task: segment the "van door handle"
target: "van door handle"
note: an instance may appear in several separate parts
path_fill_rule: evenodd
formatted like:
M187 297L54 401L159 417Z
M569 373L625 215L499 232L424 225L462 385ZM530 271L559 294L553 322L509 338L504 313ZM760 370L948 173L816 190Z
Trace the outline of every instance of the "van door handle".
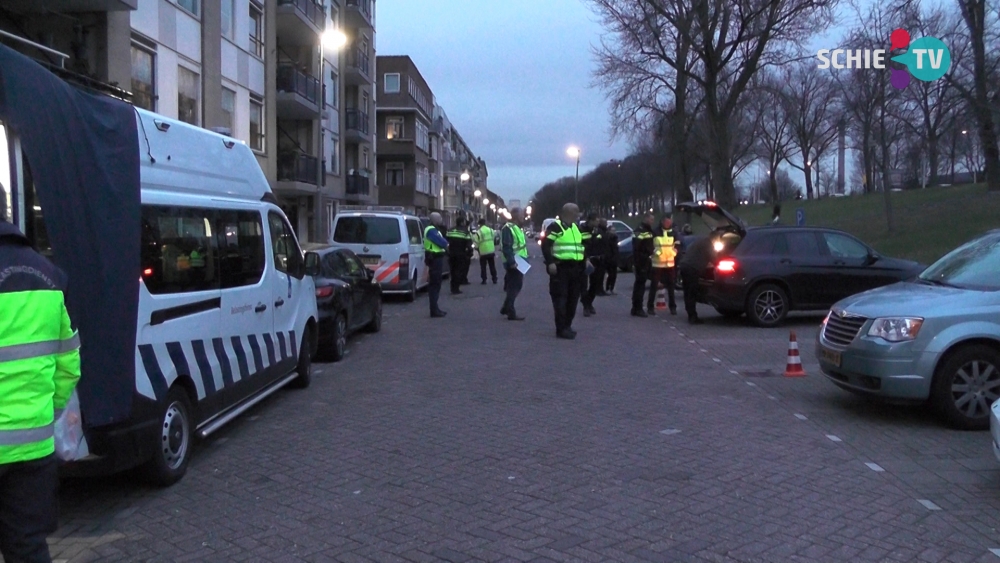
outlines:
M256 313L260 313L265 311L267 307L265 304L259 304L254 309Z
M280 299L275 302L275 307L279 307L283 305L285 303L283 299Z

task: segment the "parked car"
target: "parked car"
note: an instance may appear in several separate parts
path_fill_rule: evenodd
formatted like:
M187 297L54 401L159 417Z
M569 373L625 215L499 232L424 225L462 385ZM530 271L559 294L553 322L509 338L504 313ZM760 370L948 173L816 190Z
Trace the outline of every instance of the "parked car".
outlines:
M994 401L991 407L990 426L992 438L992 448L995 457L1000 461L1000 401Z
M866 394L900 400L929 401L952 426L965 429L984 429L989 426L991 406L1000 395L1000 230L995 230L964 244L936 262L913 280L854 295L835 304L824 321L818 339L817 354L823 373L838 387Z
M318 353L327 356L334 361L339 361L345 355L347 338L351 333L362 329L374 333L380 331L382 323L382 289L375 276L375 272L366 267L359 257L352 250L325 245L307 244L306 264L314 271L319 271L313 277L316 289L316 300L318 312Z
M711 201L695 204L680 204L679 208L701 216L712 229L716 255L699 279L700 301L711 305L722 315L736 318L745 313L753 324L762 327L774 327L780 325L791 310L824 310L845 297L915 277L924 267L915 262L885 257L848 233L833 229L814 227L790 227L776 226L748 228L739 220Z

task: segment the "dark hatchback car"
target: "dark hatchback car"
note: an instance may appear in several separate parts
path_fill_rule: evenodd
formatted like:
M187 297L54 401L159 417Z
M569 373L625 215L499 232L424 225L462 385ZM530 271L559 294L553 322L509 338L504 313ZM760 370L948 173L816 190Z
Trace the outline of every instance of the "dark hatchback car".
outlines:
M314 276L319 322L319 340L318 353L335 361L342 359L345 353L347 337L353 332L363 329L368 332L379 332L382 322L382 291L373 274L351 250L323 245L305 245L307 269Z
M710 202L698 204L684 204L678 207L702 217L713 229L715 256L701 276L699 301L712 305L722 315L734 318L746 314L753 325L765 327L779 326L791 310L825 310L841 299L865 291L913 278L926 268L915 262L882 256L861 241L845 232L829 228L780 226L749 228L729 213Z

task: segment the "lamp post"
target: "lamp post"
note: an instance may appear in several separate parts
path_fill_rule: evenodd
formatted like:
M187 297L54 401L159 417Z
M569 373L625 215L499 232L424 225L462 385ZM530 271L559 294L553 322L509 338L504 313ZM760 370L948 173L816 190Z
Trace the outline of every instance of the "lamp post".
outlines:
M572 157L576 157L576 173L574 189L574 203L580 206L579 197L579 168L581 151L578 147L572 146L567 149L567 154Z
M334 27L325 30L321 33L318 48L318 79L317 104L321 111L325 104L324 59L325 49L329 48L339 52L348 42L348 38L341 30ZM325 138L321 115L317 129L318 141L316 145L319 149L317 156L317 191L321 193L321 188L324 184L324 161L325 149L324 144ZM322 209L322 196L318 196L318 200L314 206L318 209ZM317 230L322 221L316 221ZM328 231L333 225L327 225ZM329 238L330 232L326 236Z

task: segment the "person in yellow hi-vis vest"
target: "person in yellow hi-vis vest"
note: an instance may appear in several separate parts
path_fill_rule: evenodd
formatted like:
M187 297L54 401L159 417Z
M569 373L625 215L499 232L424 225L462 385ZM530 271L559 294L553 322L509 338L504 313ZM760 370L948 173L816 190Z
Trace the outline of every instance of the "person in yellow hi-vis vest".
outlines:
M65 276L59 269L31 248L29 241L14 225L0 219L0 369L0 553L8 563L47 563L51 561L46 538L57 529L58 477L54 438L54 422L67 404L80 376L79 339L71 324L64 300Z
M487 266L495 286L498 280L495 260L495 243L494 239L495 235L494 231L484 220L474 234L475 240L479 254L481 273L482 285L487 285Z
M672 229L672 220L670 215L665 215L662 219L659 227L654 234L654 252L652 258L652 267L650 275L650 288L647 300L647 314L655 315L655 299L660 283L665 287L668 298L669 311L671 315L676 315L675 287L676 281L676 275L675 260L677 255L676 244Z

